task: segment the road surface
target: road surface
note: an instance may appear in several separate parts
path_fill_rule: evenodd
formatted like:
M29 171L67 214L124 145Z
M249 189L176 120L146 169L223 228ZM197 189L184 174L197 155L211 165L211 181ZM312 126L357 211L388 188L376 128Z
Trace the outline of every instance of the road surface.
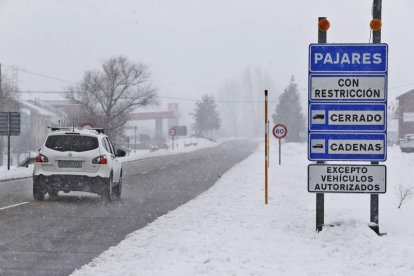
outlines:
M189 201L213 185L223 173L254 151L257 145L253 142L241 140L225 143L214 148L204 149L190 153L145 159L124 164L124 180L121 201L105 203L99 196L86 193L77 193L61 194L56 200L32 201L32 180L28 179L5 182L0 182L0 275L67 275L90 261L108 248L117 244L128 234L143 227L158 217Z

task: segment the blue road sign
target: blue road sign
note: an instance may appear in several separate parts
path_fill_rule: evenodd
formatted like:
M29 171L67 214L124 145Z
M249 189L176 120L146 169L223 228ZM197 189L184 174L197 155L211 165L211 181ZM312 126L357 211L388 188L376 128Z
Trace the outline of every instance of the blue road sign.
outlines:
M310 133L308 137L308 159L312 161L325 161L329 160L348 161L386 161L386 133Z
M309 69L310 73L320 72L329 73L337 72L338 73L387 73L388 69L388 44L311 44L309 47Z
M386 132L386 104L371 104L367 103L361 104L315 104L311 103L308 108L309 114L309 131L332 131L334 132L341 131L356 132L354 131L369 132Z

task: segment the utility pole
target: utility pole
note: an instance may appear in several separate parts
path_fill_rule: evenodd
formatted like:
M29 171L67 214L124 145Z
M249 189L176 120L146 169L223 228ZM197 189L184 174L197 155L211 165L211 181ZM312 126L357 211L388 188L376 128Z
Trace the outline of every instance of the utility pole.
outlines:
M377 194L371 194L370 197L370 222L374 223L375 225L370 226L379 236L379 195ZM372 13L373 20L377 20L381 21L382 4L382 0L373 0ZM379 43L381 43L381 28L372 31L373 35L373 42L374 44ZM371 164L379 164L379 162L371 162Z

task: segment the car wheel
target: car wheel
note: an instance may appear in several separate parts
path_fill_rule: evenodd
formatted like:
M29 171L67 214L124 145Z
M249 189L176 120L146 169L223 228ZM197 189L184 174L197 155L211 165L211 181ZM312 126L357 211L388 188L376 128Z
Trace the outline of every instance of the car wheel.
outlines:
M58 197L58 191L49 191L48 194L49 194L49 198L52 200L56 200Z
M116 198L116 199L120 199L121 198L122 186L122 173L121 173L118 184L113 190L114 190L114 194Z
M44 200L46 192L46 191L39 181L34 181L33 184L33 198L36 200L40 201Z
M107 182L105 184L103 191L103 198L108 201L112 201L114 198L114 190L112 186L113 186L113 180L112 175Z

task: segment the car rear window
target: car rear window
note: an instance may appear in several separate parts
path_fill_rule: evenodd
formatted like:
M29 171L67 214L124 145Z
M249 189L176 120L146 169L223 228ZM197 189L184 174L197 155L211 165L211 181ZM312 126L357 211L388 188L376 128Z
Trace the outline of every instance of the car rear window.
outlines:
M54 135L47 138L45 146L50 149L63 152L66 151L73 151L78 152L89 151L98 148L98 140L96 137L77 135Z

